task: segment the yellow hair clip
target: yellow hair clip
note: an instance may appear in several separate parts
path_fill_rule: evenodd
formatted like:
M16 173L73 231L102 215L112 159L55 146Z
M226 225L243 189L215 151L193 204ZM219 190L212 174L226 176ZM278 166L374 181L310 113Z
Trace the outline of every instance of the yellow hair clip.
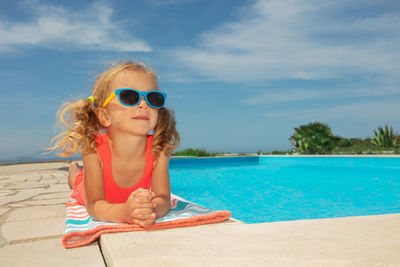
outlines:
M89 96L88 98L92 104L93 103L94 103L95 100L93 96Z

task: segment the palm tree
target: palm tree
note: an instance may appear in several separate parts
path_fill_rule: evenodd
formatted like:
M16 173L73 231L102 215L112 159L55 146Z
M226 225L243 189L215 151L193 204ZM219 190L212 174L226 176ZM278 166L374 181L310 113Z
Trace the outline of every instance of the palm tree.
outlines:
M295 129L294 134L289 138L292 142L295 148L295 152L310 154L325 154L333 150L335 146L335 138L332 133L331 128L326 124L319 122L313 122L306 125L302 125Z
M391 126L385 125L384 127L378 126L378 130L374 130L374 137L371 141L371 143L378 147L382 147L387 148L397 147L399 144L399 140L395 135Z

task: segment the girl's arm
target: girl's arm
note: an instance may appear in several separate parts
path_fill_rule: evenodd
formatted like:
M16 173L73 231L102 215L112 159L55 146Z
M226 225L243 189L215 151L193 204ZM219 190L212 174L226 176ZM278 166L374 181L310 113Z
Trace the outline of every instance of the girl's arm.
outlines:
M151 188L155 195L152 201L156 205L154 210L157 218L159 218L167 214L170 209L170 185L168 165L169 165L169 157L165 152L161 152L158 158L156 165L153 170L152 181L152 186Z
M84 183L85 189L86 205L89 215L96 220L114 222L126 222L126 213L125 209L124 204L112 204L106 201L105 198L102 169L101 162L96 152L91 154L87 154L82 156L83 163L84 169Z

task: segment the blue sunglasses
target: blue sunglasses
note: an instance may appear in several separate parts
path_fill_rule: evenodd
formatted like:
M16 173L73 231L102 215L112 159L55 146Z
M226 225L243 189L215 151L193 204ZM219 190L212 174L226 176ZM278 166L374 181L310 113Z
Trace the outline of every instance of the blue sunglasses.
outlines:
M157 91L145 91L145 92L127 88L123 88L121 89L116 89L103 103L102 107L105 108L107 105L115 95L118 95L119 100L122 105L129 106L134 106L138 105L143 95L146 102L150 107L155 108L161 108L165 106L166 99L167 95L163 92Z

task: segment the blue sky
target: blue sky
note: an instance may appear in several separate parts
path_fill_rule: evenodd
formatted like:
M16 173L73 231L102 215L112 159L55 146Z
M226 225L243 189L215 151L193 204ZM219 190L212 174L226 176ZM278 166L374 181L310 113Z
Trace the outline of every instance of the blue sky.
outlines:
M196 0L76 1L0 1L0 72L1 89L0 108L0 161L21 160L38 156L41 151L40 145L46 145L55 133L54 125L58 108L65 100L88 97L96 75L103 71L111 61L129 59L142 62L158 70L160 89L168 94L168 106L175 111L182 143L180 148L197 147L213 151L246 152L284 150L292 148L289 139L294 127L314 121L321 121L330 125L334 134L346 137L370 137L379 125L390 124L399 133L400 127L400 1L348 0L329 1L309 0L251 0L239 1L217 0Z

